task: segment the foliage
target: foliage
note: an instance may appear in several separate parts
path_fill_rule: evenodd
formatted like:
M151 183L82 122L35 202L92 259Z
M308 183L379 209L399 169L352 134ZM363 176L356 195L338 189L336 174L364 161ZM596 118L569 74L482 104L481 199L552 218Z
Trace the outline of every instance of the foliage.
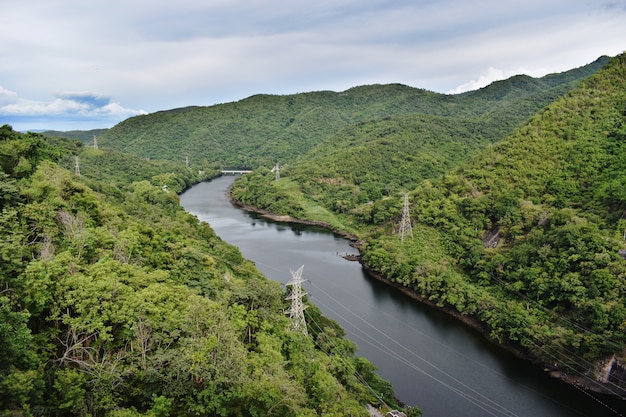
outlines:
M572 87L576 82L603 66L608 58L604 57L587 66L523 83L504 82L469 94L455 96L439 94L398 84L361 86L338 92L324 91L280 96L256 95L240 101L207 107L188 107L129 118L97 137L100 145L142 157L179 161L189 156L193 164L201 164L206 160L208 164L257 168L261 166L271 167L277 163L286 164L307 153L312 147L328 141L340 130L354 125L388 117L411 114L424 114L447 118L474 119L488 112L498 113L500 109L512 104L520 115L516 120L521 121Z
M86 145L93 145L94 139L97 141L97 137L107 131L109 129L94 129L86 131L77 130L71 131L61 131L47 130L42 132L43 135L47 137L55 137L71 139L77 140Z
M389 238L371 239L365 247L365 259L373 268L429 297L442 306L451 306L463 314L475 316L487 325L492 337L503 343L514 343L546 363L555 363L573 373L588 372L590 362L623 352L626 342L623 330L626 322L626 265L619 254L624 248L623 235L626 224L618 185L623 183L624 134L626 130L626 55L615 57L603 70L582 83L580 87L547 107L505 140L489 148L472 161L432 181L425 181L411 193L413 219L436 235L428 240L418 239L401 244ZM446 253L445 259L428 259L429 254ZM415 252L414 256L403 256L407 252ZM437 248L428 247L439 241Z
M453 118L444 114L404 114L351 125L285 168L280 180L299 185L300 205L306 200L352 219L345 222L362 237L363 262L393 281L411 288L442 307L476 318L495 341L518 348L539 361L577 375L593 372L593 363L616 354L621 357L626 346L625 264L624 259L625 202L626 74L626 55L612 58L600 71L581 74L589 77L569 92L572 73L559 80L553 75L538 80L523 76L496 83L480 90L447 99L459 109ZM259 204L272 199L271 179L252 176L233 187L233 196ZM401 242L394 234L401 215L401 192L409 191L415 238ZM543 93L526 94L541 82ZM257 190L265 195L259 200Z
M395 214L387 198L396 199L399 193L415 188L422 180L436 178L507 135L527 119L556 98L566 93L585 75L604 64L607 60L601 59L592 65L560 74L537 79L525 76L517 76L505 81L500 81L480 90L455 96L422 93L406 99L414 109L350 124L337 131L290 164L286 164L281 176L295 182L306 197L325 209L338 214L346 214L364 224L380 225ZM259 191L262 181L255 181L255 190L240 191L240 186L232 194L238 199L281 214L287 214L266 205L278 191ZM284 201L286 196L281 195L282 206L305 205L297 200L290 203ZM359 91L373 94L378 92L362 87ZM272 177L266 176L265 181L270 182Z
M174 191L180 191L192 177L160 170L164 165L143 163L110 151L77 150L85 168L80 176L58 164L70 163L75 147L52 146L42 134L19 134L6 125L0 129L0 156L3 193L0 220L0 415L91 415L134 416L201 415L242 416L367 415L363 404L371 398L355 376L356 369L368 370L366 379L377 385L383 384L365 360L354 357L354 347L339 354L323 348L311 338L289 332L284 295L278 283L267 280L237 250L217 237L211 228L183 210ZM336 324L318 317L325 326L315 332L317 339L334 346L347 345ZM162 190L162 182L168 182L172 191ZM141 172L131 183L134 168Z
M415 289L439 305L478 318L495 340L516 345L546 362L576 373L593 360L621 352L625 347L624 262L617 252L624 247L623 140L626 134L625 56L537 79L520 76L454 97L398 85L360 86L341 93L322 92L281 96L254 96L239 102L204 108L192 107L131 118L98 136L99 145L138 156L133 159L109 149L83 149L78 142L0 128L0 352L1 415L193 415L252 416L366 415L362 403L373 399L355 373L389 400L392 388L376 375L371 364L354 356L355 347L344 339L340 328L310 307L310 338L287 331L284 296L278 284L266 280L236 249L219 240L210 227L181 210L175 193L226 165L255 168L255 173L238 182L231 191L240 200L296 217L320 217L362 236L364 262L394 281ZM393 234L401 210L399 195L410 190L415 237L401 242ZM285 165L278 182L266 168L278 162ZM73 174L75 154L81 163L80 176ZM188 155L193 169L180 166ZM579 85L580 79L606 67Z

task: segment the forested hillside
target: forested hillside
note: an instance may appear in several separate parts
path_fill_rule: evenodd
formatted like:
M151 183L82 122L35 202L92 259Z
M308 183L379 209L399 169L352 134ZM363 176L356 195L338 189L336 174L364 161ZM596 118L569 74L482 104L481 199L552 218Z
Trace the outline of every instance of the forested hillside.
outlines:
M302 217L332 219L334 227L345 228L362 237L363 262L392 282L412 289L426 300L472 319L495 341L551 369L555 375L590 388L623 395L626 384L626 293L625 232L626 140L626 55L620 55L569 93L547 106L505 139L489 147L464 164L457 152L471 153L470 144L485 137L485 132L473 132L469 123L454 123L426 116L403 116L354 127L337 136L338 158L326 149L316 149L309 160L286 167L277 182L271 173L261 172L243 179L233 190L236 197L253 204L279 200L272 206ZM409 192L414 237L400 240L396 233L401 214L403 192ZM435 147L433 136L418 128L422 124L433 124L449 138ZM440 165L461 163L457 168L441 173ZM527 82L525 76L515 81Z
M606 64L608 57L602 57L587 66L537 79L527 76L516 76L506 80L496 82L482 89L455 96L432 94L415 99L414 112L399 113L352 124L337 131L302 155L283 165L282 183L272 184L265 168L256 169L254 174L243 179L232 189L235 198L245 204L296 217L313 217L350 232L355 232L354 226L380 225L398 211L398 198L388 198L401 191L408 191L424 180L436 178L474 155L489 145L499 141L544 107L573 88L585 77L589 76ZM367 87L361 87L362 91L374 91Z
M362 86L338 93L327 91L280 96L258 95L236 102L207 107L189 107L130 118L103 133L98 139L99 145L146 158L183 161L190 155L192 164L217 164L224 166L270 167L277 163L286 164L307 153L312 147L336 137L338 131L362 123L403 115L422 114L438 118L467 120L469 125L485 116L496 130L509 132L517 125L556 98L571 89L580 80L601 68L608 58L604 57L589 65L566 72L537 79L521 76L497 83L477 91L460 95L443 95L398 84ZM442 138L436 134L437 141Z
M265 278L237 249L221 241L209 226L183 211L176 195L194 175L183 172L167 174L168 166L137 159L126 159L114 152L81 148L81 143L45 137L39 134L19 134L6 125L0 128L0 395L0 416L134 416L203 415L226 416L265 416L368 415L363 404L374 399L372 392L381 393L387 402L393 403L392 387L376 375L370 362L354 356L356 347L344 338L342 329L312 306L307 311L318 326L309 329L309 336L288 330L285 295L278 284ZM74 168L74 154L82 161L80 175ZM169 180L171 191L161 187Z
M57 137L80 140L82 143L89 144L93 144L95 138L97 142L97 137L109 129L92 129L94 130L82 131L78 130L74 131L59 131L49 130L42 132L45 136L50 137Z
M357 381L364 378L375 391L393 399L391 387L376 376L368 362L354 357L355 346L342 338L342 329L320 316L323 329L310 329L310 338L286 331L284 295L276 284L266 281L249 262L179 207L176 193L225 166L253 167L256 171L236 182L231 192L239 201L282 214L324 222L360 238L363 262L393 283L411 288L426 301L471 319L495 341L589 387L597 380L607 392L624 393L626 313L623 258L625 221L623 141L626 133L625 57L601 58L588 66L536 79L520 75L462 95L444 95L396 84L356 87L341 93L320 92L281 96L262 95L213 107L190 107L130 118L98 136L99 150L82 148L80 143L2 129L0 155L3 171L0 315L0 347L8 359L0 368L0 397L7 415L17 409L25 414L82 415L361 415L372 393ZM396 234L404 192L409 194L414 238L401 241ZM269 168L280 163L280 180ZM81 176L74 172L77 154Z
M178 194L193 184L205 179L214 177L221 171L215 167L203 166L186 167L185 161L174 162L159 160L148 160L131 155L124 154L114 150L105 148L96 149L86 147L80 149L77 155L67 153L58 161L60 165L71 171L75 171L77 162L80 174L83 179L93 180L97 183L110 184L129 184L134 182L147 181L152 185L161 187Z

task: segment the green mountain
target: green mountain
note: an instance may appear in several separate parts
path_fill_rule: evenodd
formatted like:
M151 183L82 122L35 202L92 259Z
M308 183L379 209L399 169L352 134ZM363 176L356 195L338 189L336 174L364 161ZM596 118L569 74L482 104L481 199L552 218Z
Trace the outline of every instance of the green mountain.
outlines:
M273 187L261 169L234 187L234 194L242 203L297 217L319 216L320 207L328 211L322 220L354 233L351 225L356 221L362 224L380 224L394 214L393 207L398 201L384 198L413 188L423 180L436 178L474 155L489 145L499 141L544 107L576 86L580 81L606 64L608 58L604 57L587 66L537 79L526 76L516 76L504 81L499 81L479 90L455 96L427 93L415 98L413 113L399 113L346 126L284 166L282 177L293 182L284 185L280 191L266 188ZM294 189L305 194L310 202L302 203L297 196L289 197ZM340 221L334 219L333 213L349 215ZM374 92L369 86L359 90Z
M626 54L615 58L568 93L552 102L503 138L508 128L498 128L497 120L516 113L502 107L474 118L452 120L431 115L404 115L352 126L282 170L280 180L261 170L235 184L234 196L245 202L305 218L328 221L333 227L349 231L361 238L363 262L391 282L411 288L420 299L471 320L493 340L552 371L554 375L591 389L622 396L626 387L626 335L626 270L625 255L626 171ZM408 191L413 238L401 239L395 233L402 217L402 193ZM519 94L505 84L487 87L493 99ZM527 77L514 77L513 84L523 86L534 81ZM481 140L495 142L485 148ZM485 94L478 91L465 96Z
M61 131L47 130L40 133L48 137L58 137L72 139L76 139L86 144L93 144L95 138L96 138L109 129L92 129L94 130L83 131L79 130L71 131Z
M625 208L621 190L626 166L623 155L626 130L626 56L621 54L569 94L551 104L505 140L481 153L472 161L432 181L425 181L411 192L412 213L418 231L416 240L401 246L388 236L370 240L364 251L364 261L392 280L413 288L441 306L450 307L485 324L491 337L501 343L520 347L524 354L554 368L554 372L565 373L588 387L601 380L609 393L621 392L626 385L622 366L626 344L623 328L626 322L626 266L620 254L624 250Z
M83 179L99 183L117 185L143 181L147 181L155 186L164 187L175 193L180 193L195 183L218 175L220 170L206 166L199 169L188 167L182 162L175 162L159 160L148 160L135 156L126 154L107 148L94 149L90 147L84 147L75 154L66 154L57 162L63 167L71 171L75 171L78 162L78 169Z
M268 280L235 248L222 241L209 226L182 210L177 194L188 182L201 180L186 170L169 171L172 163L156 163L140 158L129 158L110 150L81 149L80 144L34 133L20 134L7 125L0 127L0 358L0 416L187 416L208 415L233 416L314 416L318 415L367 416L365 404L373 400L371 392L383 393L385 400L393 404L393 388L376 374L370 362L355 356L356 346L343 337L343 330L312 306L307 310L320 326L306 335L288 330L285 296L278 283ZM170 190L161 186L169 180Z
M608 58L604 57L591 64L562 74L554 74L538 79L527 77L517 77L474 92L455 96L435 93L398 84L356 87L340 93L327 91L282 96L258 95L236 102L207 107L189 107L130 118L108 130L98 137L99 145L150 159L184 160L188 156L193 157L191 163L217 163L223 166L272 166L276 163L288 163L305 154L313 147L334 137L341 129L391 116L418 114L443 117L473 119L492 113L492 121L509 105L516 108L505 111L507 118L501 118L501 122L514 126L574 86L576 82L601 68ZM520 113L514 121L506 121L512 113Z
M626 112L624 56L600 59L584 67L540 78L517 76L465 94L445 95L395 84L356 87L344 92L316 92L285 96L261 95L217 106L184 108L131 118L98 135L99 150L78 148L77 143L19 134L3 128L0 161L4 169L2 207L2 285L11 290L0 293L0 347L9 359L1 369L0 395L7 410L57 410L55 414L238 414L244 407L254 415L265 415L271 410L282 415L361 415L369 394L354 379L355 369L388 398L394 396L388 384L380 380L366 361L353 357L354 346L340 337L334 346L345 346L350 355L345 361L312 343L343 332L330 320L325 331L306 339L285 331L282 294L233 248L224 244L206 227L180 209L175 192L225 166L254 167L255 172L238 180L231 191L239 201L293 217L322 221L359 238L364 263L390 282L410 287L423 300L471 320L493 340L585 387L622 394L626 317L623 258L624 165L622 148ZM409 196L413 237L401 241L396 234L405 191ZM292 365L302 359L311 365L300 371ZM269 168L280 163L280 178ZM78 155L81 177L73 173Z

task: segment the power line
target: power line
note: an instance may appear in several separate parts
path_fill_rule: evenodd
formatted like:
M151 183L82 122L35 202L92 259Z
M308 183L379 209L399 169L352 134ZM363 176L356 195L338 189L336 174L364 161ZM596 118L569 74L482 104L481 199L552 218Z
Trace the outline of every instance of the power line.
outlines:
M350 368L358 382L362 384L367 389L383 404L388 407L388 404L383 399L380 394L375 391L369 384L365 378L357 371L354 365L351 361L352 357L348 357L348 354L333 342L330 337L326 334L319 323L313 317L309 315L309 319L319 332L317 336L323 337L328 345L331 345L337 351L340 358L348 368ZM318 347L326 352L329 356L333 354L329 349L325 349L319 344L317 344Z
M286 312L291 319L290 330L301 332L305 335L308 335L306 323L304 316L304 310L306 307L302 301L302 297L306 295L306 293L302 288L302 284L304 281L302 278L302 273L304 266L303 264L297 271L291 271L292 279L285 285L291 287L291 294L284 299L291 300L291 306Z
M307 307L302 304L302 297L307 294L302 288L302 283L306 281L302 277L302 273L304 266L303 264L297 271L291 271L292 279L286 285L292 288L291 294L285 299L292 300L292 306L286 311L290 314L291 322L290 329L296 331L301 331L304 335L308 335L307 327L304 315L304 311ZM309 319L318 331L318 336L324 337L327 345L333 345L339 356L346 366L351 369L356 379L363 385L372 392L381 403L387 405L380 396L368 383L362 375L360 375L348 357L347 353L339 348L325 333L322 328L313 317L309 315ZM325 350L318 344L319 348L323 350L329 355L331 355L330 350Z
M516 414L505 407L490 399L444 371L435 365L404 346L400 343L359 316L344 305L340 303L319 287L314 286L328 297L380 334L423 362L457 383L462 387L460 389L428 372L389 347L378 339L359 329L365 336L365 338L361 337L353 332L349 332L355 337L406 365L406 366L419 372L449 389L456 394L470 402L490 415L497 416L505 415L513 417L517 416ZM316 299L316 304L320 304L330 311L337 315L338 313L318 299ZM354 329L359 327L353 325Z
M408 367L415 370L432 379L483 410L490 415L494 415L491 411L501 408L505 410L498 410L495 415L505 415L514 416L515 414L509 410L491 400L483 394L469 387L465 384L447 373L398 342L362 318L325 291L312 283L313 286L331 300L345 309L351 314L399 346L411 355L417 358L458 383L463 387L469 388L475 395L444 381L421 368L392 349L387 345L380 342L380 338L376 338L371 336L366 332L346 319L344 315L337 312L322 302L319 298L312 296L315 300L315 304L322 306L327 310L346 321L365 336L361 336L347 329L345 330L353 336L358 339L404 364ZM548 357L556 358L555 354L562 359L564 356L574 362L579 366L582 366L578 361L573 358L577 356L569 351L569 358L566 353L550 353L543 347L531 341L538 349L543 350ZM621 414L592 395L583 390L588 396L615 414L621 416ZM577 415L582 415L578 411L573 409L569 406L556 401L560 405L568 408ZM456 351L429 336L427 336L449 350ZM498 373L485 365L473 360L472 361L488 369L494 373ZM592 378L579 372L580 375L590 381L595 382ZM402 322L399 322L411 329L419 332L420 331ZM577 357L578 360L589 363L585 358ZM523 385L524 388L533 391L537 392L530 387ZM621 390L616 384L609 382L609 385L612 385ZM275 269L272 265L264 264L268 267ZM373 307L385 314L387 313L375 307ZM501 281L497 277L491 276L496 280ZM553 400L548 397L549 401L555 401ZM560 348L567 350L564 346ZM534 300L529 300L536 304ZM522 294L519 295L528 298ZM588 329L584 329L591 333ZM546 309L540 305L541 308Z
M544 347L543 343L538 343L529 337L526 340L555 360L563 362L564 360L574 364L578 367L576 368L572 367L571 369L582 378L589 381L593 384L598 384L600 383L580 370L591 369L595 366L593 363L562 345L553 346L549 345L555 353L550 354ZM499 283L505 289L532 304L537 308L547 314L555 316L560 320L575 329L577 329L583 333L594 336L602 336L602 335L589 329L584 326L569 319L562 314L556 313L525 294L508 288L505 281L490 273L490 277ZM610 392L619 397L623 396L624 388L609 380L602 386ZM504 321L512 325L516 325L505 317ZM615 343L611 342L616 347L620 347ZM611 386L618 391L612 391Z

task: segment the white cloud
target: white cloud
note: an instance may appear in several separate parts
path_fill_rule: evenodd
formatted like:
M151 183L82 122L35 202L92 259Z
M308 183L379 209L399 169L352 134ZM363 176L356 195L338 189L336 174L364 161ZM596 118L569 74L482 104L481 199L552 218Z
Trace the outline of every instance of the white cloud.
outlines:
M548 72L544 70L529 70L522 68L506 71L493 67L489 67L486 73L482 75L476 80L471 80L458 86L454 89L449 91L448 94L456 94L479 89L499 80L503 80L513 76L522 74L537 77L545 75Z
M17 93L0 86L0 124L9 124L18 130L47 129L72 130L71 124L83 125L88 124L87 128L100 127L108 127L129 117L147 113L142 110L129 109L116 102L112 102L110 98L101 94L86 92L77 93L73 92L56 94L56 98L46 101L39 101L20 98Z
M137 115L139 108L152 111L238 100L257 93L283 94L320 90L340 90L357 85L377 83L401 83L440 92L457 91L481 87L492 81L523 72L535 76L567 70L593 61L602 54L615 55L626 50L626 10L615 0L598 3L585 0L507 0L321 0L314 2L299 0L212 0L208 2L185 0L167 2L112 0L105 3L64 0L5 0L0 18L0 66L0 81L21 96L4 89L0 90L0 110L25 114L28 107L38 114L64 110L75 116L100 114ZM104 91L108 96L73 96L62 93L50 98L53 91Z
M10 91L0 87L0 97L6 96L12 99L10 103L0 106L0 115L5 116L43 115L50 116L66 114L80 115L90 117L98 116L113 117L127 117L145 113L145 111L125 108L118 103L111 102L109 98L100 94L90 93L60 93L57 98L51 101L36 101L18 98L16 93Z
M14 103L18 100L17 93L6 89L2 86L0 86L0 106L3 106L12 103Z

